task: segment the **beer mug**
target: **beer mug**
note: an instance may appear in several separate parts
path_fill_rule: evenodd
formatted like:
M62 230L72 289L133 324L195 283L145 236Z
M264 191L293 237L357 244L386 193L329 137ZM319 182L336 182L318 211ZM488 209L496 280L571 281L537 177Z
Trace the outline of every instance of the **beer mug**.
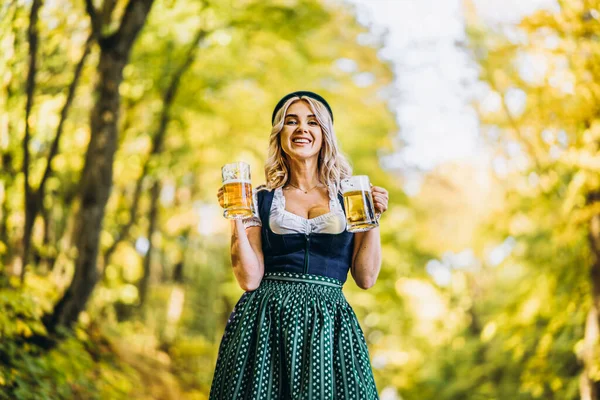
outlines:
M341 188L344 200L347 223L347 231L352 232L361 232L370 230L380 225L375 212L369 179L367 175L356 175L341 181Z
M222 167L223 196L224 210L224 217L230 219L244 219L252 216L254 208L252 196L252 191L250 170L250 166L244 162L236 162L227 164Z

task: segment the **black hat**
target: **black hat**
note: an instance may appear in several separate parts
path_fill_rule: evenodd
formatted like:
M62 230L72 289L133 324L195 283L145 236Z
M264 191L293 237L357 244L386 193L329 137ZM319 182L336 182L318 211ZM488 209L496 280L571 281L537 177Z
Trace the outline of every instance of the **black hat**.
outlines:
M313 92L307 91L297 91L288 94L281 99L277 104L274 109L272 116L272 124L274 123L275 117L280 108L291 98L296 97L300 97L304 96L309 97L322 103L326 107L330 114L333 123L333 114L331 109L329 105L325 99L321 96Z

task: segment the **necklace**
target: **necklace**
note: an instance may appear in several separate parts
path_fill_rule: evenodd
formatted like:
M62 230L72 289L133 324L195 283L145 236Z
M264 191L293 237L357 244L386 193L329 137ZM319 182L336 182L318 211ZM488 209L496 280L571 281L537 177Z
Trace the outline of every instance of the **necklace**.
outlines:
M316 185L311 188L307 189L306 190L299 187L288 182L287 184L301 191L305 194L306 194L310 191L320 186L321 185L320 183Z

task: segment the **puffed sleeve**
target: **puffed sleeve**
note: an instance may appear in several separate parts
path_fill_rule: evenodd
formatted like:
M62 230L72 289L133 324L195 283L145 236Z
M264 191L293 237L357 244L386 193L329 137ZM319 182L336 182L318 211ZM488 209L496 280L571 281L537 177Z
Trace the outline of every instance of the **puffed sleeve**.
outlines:
M262 226L262 224L258 211L257 190L253 188L253 201L252 216L244 219L242 221L244 225L245 228L247 228L255 226Z

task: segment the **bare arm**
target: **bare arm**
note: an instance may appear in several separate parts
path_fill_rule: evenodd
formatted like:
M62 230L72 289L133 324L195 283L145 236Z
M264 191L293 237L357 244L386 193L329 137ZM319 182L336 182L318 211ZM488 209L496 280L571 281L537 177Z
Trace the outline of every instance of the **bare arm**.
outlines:
M231 220L232 231L231 238L231 259L234 274L241 288L246 291L252 291L258 288L264 273L264 260L262 250L261 228L254 226L246 228L241 220ZM217 195L222 208L223 206L223 188L220 188Z
M355 233L351 272L352 276L359 287L363 289L368 289L374 285L377 279L381 265L381 248L379 227L367 231Z
M359 287L363 289L368 289L374 285L380 272L382 257L381 252L380 229L378 227L368 231L355 233L354 242L351 271L353 278ZM388 202L388 192L384 188L373 186L372 189L375 211L380 214L387 210Z
M258 288L264 273L264 260L262 251L261 232L261 228L256 226L245 228L241 220L234 220L232 224L231 249L231 257L234 274L241 288L246 291L252 291Z

